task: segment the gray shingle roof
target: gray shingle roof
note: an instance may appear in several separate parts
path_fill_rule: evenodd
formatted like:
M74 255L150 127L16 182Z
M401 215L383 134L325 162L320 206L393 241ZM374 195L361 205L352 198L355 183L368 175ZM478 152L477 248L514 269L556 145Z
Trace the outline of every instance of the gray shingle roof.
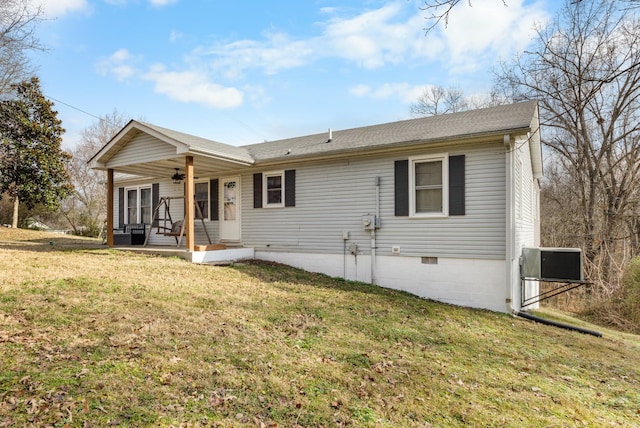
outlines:
M387 123L350 129L333 131L330 143L328 132L237 147L151 124L136 121L142 130L146 127L185 147L186 151L202 155L250 164L296 158L312 157L408 145L418 143L441 142L476 136L504 134L529 131L536 113L537 102L529 101L520 103L467 111L463 112Z
M443 141L468 137L529 130L537 107L537 101L525 102L462 112L394 122L344 130L332 131L332 141L327 143L329 132L305 136L242 146L257 162L292 157L301 157L357 151L420 142L428 142Z
M230 159L244 162L253 163L254 160L246 149L195 136L144 122L139 122L142 124L165 136L183 144L189 147L189 151L200 152L206 154L210 154Z

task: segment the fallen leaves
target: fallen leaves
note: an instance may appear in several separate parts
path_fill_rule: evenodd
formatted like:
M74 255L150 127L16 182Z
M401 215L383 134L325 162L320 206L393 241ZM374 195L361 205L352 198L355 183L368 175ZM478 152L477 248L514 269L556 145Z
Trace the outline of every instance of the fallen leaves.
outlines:
M230 403L238 399L235 395L229 394L229 391L223 390L214 391L209 397L208 401L210 406L214 408L226 407Z
M568 334L548 340L529 324L514 329L511 318L496 314L447 307L364 285L315 276L280 266L270 270L257 264L234 269L193 266L181 261L101 250L95 254L68 252L53 262L43 257L40 268L22 269L11 286L0 286L0 339L0 428L11 426L68 427L140 426L207 427L240 426L269 427L386 425L414 427L467 425L496 425L550 426L573 420L560 418L571 411L593 425L606 418L623 427L638 422L638 359L624 346ZM31 263L33 256L11 253L2 265L20 268ZM564 338L580 345L571 355L563 352ZM82 282L66 280L82 276Z
M10 406L8 409L14 412L24 412L32 423L38 425L44 420L49 421L54 420L71 423L74 418L74 414L78 409L78 404L80 404L80 410L84 411L86 402L79 402L62 390L52 390L44 392L40 386L31 382L29 378L23 378L25 390L21 391L12 391L12 394L4 397L1 404ZM24 391L37 393L26 395ZM46 423L42 426L48 426Z

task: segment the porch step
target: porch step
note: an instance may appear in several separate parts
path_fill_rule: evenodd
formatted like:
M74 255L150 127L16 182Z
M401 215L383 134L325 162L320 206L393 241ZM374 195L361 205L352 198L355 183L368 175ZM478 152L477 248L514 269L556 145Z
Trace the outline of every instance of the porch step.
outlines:
M237 263L232 260L221 260L217 261L211 261L198 263L198 264L212 266L217 266L222 267L231 266Z
M196 251L189 253L192 262L197 263L219 263L224 264L244 259L253 259L255 254L253 248L239 247L234 247L226 246L226 248L216 250Z
M225 244L213 244L211 245L195 245L194 247L194 251L208 251L223 250L228 248Z

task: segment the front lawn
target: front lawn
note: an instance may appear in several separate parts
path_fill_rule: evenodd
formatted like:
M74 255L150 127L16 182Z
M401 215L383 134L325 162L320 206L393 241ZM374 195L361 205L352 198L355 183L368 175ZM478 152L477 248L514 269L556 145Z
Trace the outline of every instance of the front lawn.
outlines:
M317 427L350 426L392 427L491 426L640 426L640 338L587 325L604 333L603 339L542 325L503 314L455 307L419 299L410 295L267 263L243 263L228 267L193 265L182 260L108 250L94 241L2 229L0 233L0 426L100 427L183 426Z

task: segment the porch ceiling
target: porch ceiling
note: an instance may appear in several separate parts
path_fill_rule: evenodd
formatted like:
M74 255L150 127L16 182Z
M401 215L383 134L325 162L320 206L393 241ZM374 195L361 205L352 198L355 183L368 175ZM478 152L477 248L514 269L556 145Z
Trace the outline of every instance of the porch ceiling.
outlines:
M113 168L115 172L160 179L169 179L175 172L175 168L179 168L180 172L185 173L185 159L186 155L179 155L174 157L165 159L115 166ZM197 155L193 155L194 159L194 177L204 177L217 176L228 171L236 170L242 166L236 163L217 159L213 159Z

